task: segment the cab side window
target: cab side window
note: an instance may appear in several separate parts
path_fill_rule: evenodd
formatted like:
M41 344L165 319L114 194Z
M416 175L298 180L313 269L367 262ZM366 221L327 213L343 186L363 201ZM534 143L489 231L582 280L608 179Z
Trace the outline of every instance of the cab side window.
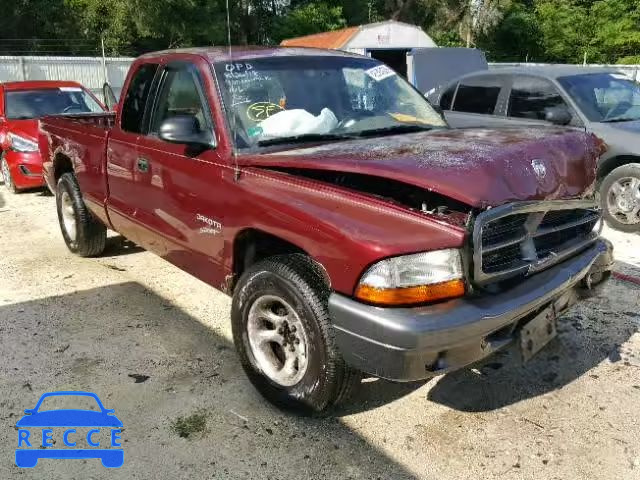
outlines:
M536 120L545 120L547 109L555 107L568 107L555 86L550 82L541 78L523 76L514 78L509 98L508 115L510 117L522 118Z
M498 77L486 75L472 78L468 78L461 81L458 87L453 107L453 111L471 113L492 115L494 113L501 89L501 82Z
M121 117L121 129L132 133L142 133L144 115L152 83L158 68L158 64L143 64L136 72L127 90L126 96L123 103Z
M152 133L158 133L161 123L172 117L186 115L194 116L197 120L201 130L211 127L209 112L197 82L196 73L188 65L178 67L169 67L165 70L160 88L150 131Z

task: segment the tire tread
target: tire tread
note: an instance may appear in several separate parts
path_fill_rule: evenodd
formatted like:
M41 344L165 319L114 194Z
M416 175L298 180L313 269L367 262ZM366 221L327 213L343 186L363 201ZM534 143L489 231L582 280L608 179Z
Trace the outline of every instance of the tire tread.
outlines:
M70 246L67 241L67 245L72 252L82 257L92 257L100 255L106 249L106 228L102 223L95 219L84 203L81 191L74 174L70 172L62 174L58 182L58 196L62 188L68 187L74 206L77 217L77 232L76 236L75 249ZM62 229L63 227L60 211L58 213Z
M617 220L608 212L607 199L607 195L610 188L618 179L628 176L636 177L640 179L640 163L629 163L616 168L605 177L602 182L600 188L603 216L605 221L611 228L628 233L640 232L640 223L631 225L621 223Z
M243 285L251 279L256 273L267 271L294 285L313 313L318 327L325 342L328 360L326 366L327 390L322 400L315 404L312 409L314 414L325 414L330 411L348 398L350 394L359 383L361 378L361 373L346 365L336 346L334 335L334 331L328 311L327 304L331 290L321 267L304 254L296 253L269 257L250 267L240 278L237 285L232 310L237 309L239 301L237 293L243 290Z

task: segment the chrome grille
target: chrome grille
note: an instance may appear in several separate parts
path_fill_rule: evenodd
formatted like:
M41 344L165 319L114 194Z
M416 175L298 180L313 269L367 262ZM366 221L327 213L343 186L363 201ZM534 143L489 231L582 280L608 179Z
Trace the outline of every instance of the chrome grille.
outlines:
M547 201L504 205L484 212L476 218L473 235L474 282L480 286L519 276L526 276L540 271L560 262L586 248L598 238L599 232L595 228L600 221L601 215L593 201Z

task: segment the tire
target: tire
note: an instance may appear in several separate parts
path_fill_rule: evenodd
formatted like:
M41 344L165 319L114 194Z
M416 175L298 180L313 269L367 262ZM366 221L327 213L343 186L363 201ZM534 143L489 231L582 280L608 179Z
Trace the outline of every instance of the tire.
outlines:
M3 181L6 188L10 193L15 194L19 193L21 191L16 186L11 175L6 159L2 155L0 166L2 173Z
M83 257L90 257L99 255L104 251L106 244L106 228L102 223L95 219L85 205L74 173L64 173L60 178L57 185L56 202L59 223L64 240L68 248L71 252Z
M640 163L631 163L619 167L615 169L605 177L601 185L600 190L603 212L603 216L607 224L612 228L628 233L640 232L640 212L633 213L636 209L640 209ZM623 206L627 208L623 209L617 200L621 194L615 192L622 187L626 189L624 194Z
M360 373L346 366L336 347L327 307L330 290L319 267L303 254L273 256L252 266L241 276L233 296L231 315L234 342L243 368L252 384L269 401L280 408L292 410L305 415L326 411L347 398L352 390L360 381ZM279 341L264 343L267 353L255 347L254 333L257 329L255 312L267 311L268 318L282 319L287 318L292 325L265 321L264 329L268 335L279 337ZM297 356L295 373L283 380L284 367L277 372L265 358L277 361L282 354ZM267 310L259 310L269 302L273 302ZM289 343L282 347L282 342L287 336ZM278 324L285 330L281 335ZM298 351L304 351L306 355L300 355Z

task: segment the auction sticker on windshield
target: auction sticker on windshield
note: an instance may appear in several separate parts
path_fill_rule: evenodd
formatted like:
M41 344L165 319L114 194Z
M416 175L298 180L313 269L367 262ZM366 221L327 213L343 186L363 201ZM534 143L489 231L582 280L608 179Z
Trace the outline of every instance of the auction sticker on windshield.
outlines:
M118 468L123 465L124 459L121 436L123 423L114 415L114 410L105 408L95 393L79 391L57 391L43 394L33 409L25 409L25 415L17 423L17 448L15 452L15 464L21 468L34 468L40 459L100 459L105 468ZM50 408L54 406L70 406L82 407L78 408Z
M391 68L386 65L379 65L369 69L364 72L378 82L387 78L397 75Z

